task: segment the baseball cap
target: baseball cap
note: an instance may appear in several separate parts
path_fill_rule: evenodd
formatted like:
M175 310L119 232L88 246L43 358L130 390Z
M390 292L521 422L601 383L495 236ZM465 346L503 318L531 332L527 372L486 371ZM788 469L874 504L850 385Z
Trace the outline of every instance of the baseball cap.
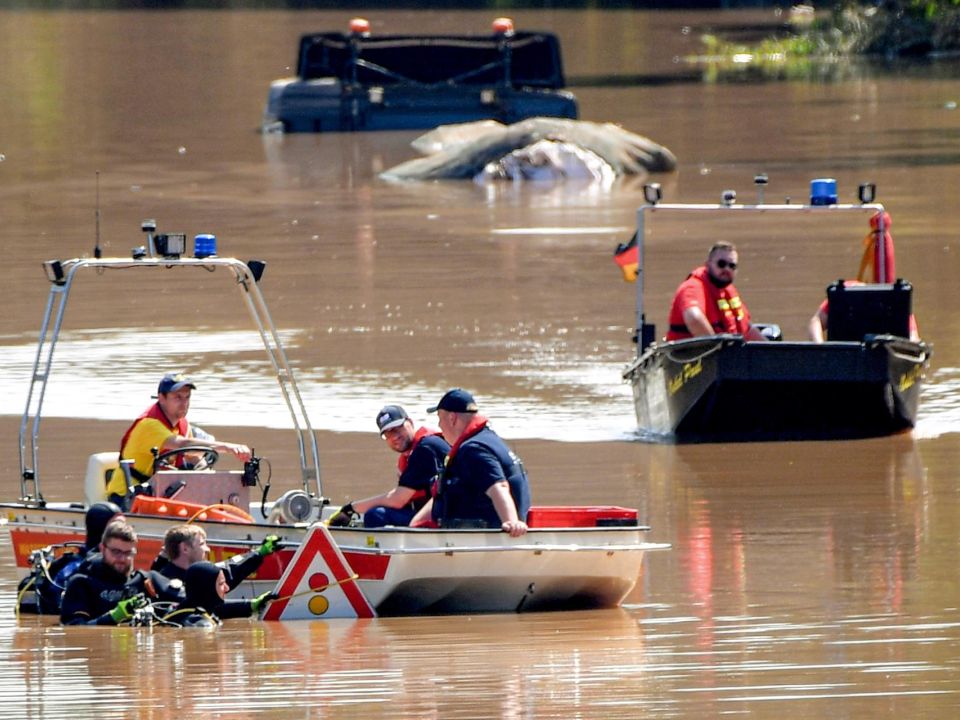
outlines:
M196 386L184 373L166 373L158 385L158 394L164 394L176 391L184 387L189 387L196 390Z
M403 424L409 417L405 410L401 407L397 405L386 405L377 414L376 420L381 436L387 431Z
M445 393L437 405L427 409L427 412L433 413L440 409L451 412L468 413L474 413L478 411L478 407L472 395L462 388L454 388Z

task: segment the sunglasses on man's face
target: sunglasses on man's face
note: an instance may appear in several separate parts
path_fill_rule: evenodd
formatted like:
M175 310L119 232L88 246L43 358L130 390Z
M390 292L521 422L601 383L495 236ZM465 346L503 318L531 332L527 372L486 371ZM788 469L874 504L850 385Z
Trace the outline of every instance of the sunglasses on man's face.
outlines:
M732 270L737 270L737 263L735 262L728 261L724 259L717 259L716 262L717 268L724 269L728 268Z

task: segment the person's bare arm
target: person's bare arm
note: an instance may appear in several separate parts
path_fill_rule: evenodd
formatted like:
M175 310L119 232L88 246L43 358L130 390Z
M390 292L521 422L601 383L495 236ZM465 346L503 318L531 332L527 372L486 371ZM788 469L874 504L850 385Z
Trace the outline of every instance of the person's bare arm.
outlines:
M424 506L420 510L416 512L410 523L410 527L417 527L430 521L432 516L433 498L430 498Z
M689 332L694 336L707 336L715 334L711 325L704 313L698 306L691 306L683 310L683 320Z
M745 338L750 341L767 341L768 339L757 327L751 324L746 334L745 333Z
M808 336L811 341L822 344L825 340L824 329L827 319L822 310L818 310L810 319L808 323Z
M177 435L170 435L164 442L160 452L164 452L180 448L189 446L210 448L219 452L228 452L234 455L243 462L247 462L251 458L252 453L249 447L245 445L213 440L207 440L191 437L185 437Z
M504 480L491 485L486 492L493 504L502 523L501 529L514 537L519 537L526 533L528 528L525 522L519 519L514 501L509 491L509 484Z
M411 488L401 486L397 486L387 492L363 499L351 501L351 504L356 512L362 514L368 511L374 507L383 506L395 509L403 507L412 501L416 491Z

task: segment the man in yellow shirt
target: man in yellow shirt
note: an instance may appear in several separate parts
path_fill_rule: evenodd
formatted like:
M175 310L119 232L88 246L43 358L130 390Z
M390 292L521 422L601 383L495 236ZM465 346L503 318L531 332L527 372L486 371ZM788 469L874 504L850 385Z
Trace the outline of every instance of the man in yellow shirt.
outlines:
M182 373L169 373L163 377L158 386L157 401L135 420L125 433L121 441L119 458L134 460L131 470L132 480L145 483L154 473L154 447L158 454L186 447L210 448L219 452L230 452L243 462L250 459L252 453L249 447L245 445L218 441L205 432L192 428L186 418L195 384ZM127 494L126 479L122 471L115 471L107 487L108 496L122 498Z

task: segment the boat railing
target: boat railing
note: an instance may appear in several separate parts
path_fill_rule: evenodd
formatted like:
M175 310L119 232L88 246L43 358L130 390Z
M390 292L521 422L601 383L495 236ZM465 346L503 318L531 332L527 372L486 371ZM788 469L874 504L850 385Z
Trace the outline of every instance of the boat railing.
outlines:
M343 552L382 556L403 555L450 555L468 553L512 552L555 553L564 552L568 553L579 552L617 552L641 550L661 550L670 548L670 544L658 543L638 542L633 543L599 544L575 544L567 543L500 545L480 545L472 546L464 545L412 548L405 547L385 548L362 546L351 547L338 542L338 548Z
M39 458L39 436L44 398L52 370L54 354L63 323L68 298L78 271L88 268L98 270L196 268L210 272L221 267L228 269L234 276L269 358L297 435L303 487L305 492L312 494L310 484L314 484L317 497L322 497L318 445L307 411L279 335L258 285L265 263L252 260L246 263L234 258L212 256L200 258L176 256L154 256L118 258L78 258L64 261L50 260L43 264L51 285L41 327L19 434L21 500L27 504L46 505L40 487Z
M866 335L863 339L863 344L870 346L885 345L892 354L905 360L926 362L931 353L931 347L925 342L912 340L892 335Z
M662 203L660 184L652 183L644 186L645 203L637 210L637 232L638 264L636 278L636 307L635 320L638 336L642 336L642 329L649 326L646 321L644 303L644 280L645 276L644 249L648 216L658 213L701 214L709 213L786 214L831 215L867 212L878 215L878 233L881 238L885 231L884 224L885 220L884 207L881 203L873 202L876 187L870 183L861 184L859 191L861 202L849 204L832 202L824 204L765 203L763 199L763 188L767 182L765 174L754 178L760 192L757 203L736 203L736 191L724 190L720 203ZM884 243L879 243L879 252L877 271L881 278L885 273ZM643 342L637 342L637 358L641 357L646 349Z

